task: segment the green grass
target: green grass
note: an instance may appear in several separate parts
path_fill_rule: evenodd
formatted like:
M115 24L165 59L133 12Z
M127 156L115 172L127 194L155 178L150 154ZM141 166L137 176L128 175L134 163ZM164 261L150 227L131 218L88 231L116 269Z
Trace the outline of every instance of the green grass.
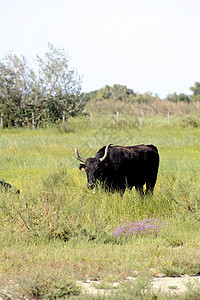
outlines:
M143 128L135 120L129 119L116 126L114 116L98 116L94 116L95 127L93 129L89 118L80 118L70 119L68 126L37 130L23 129L8 129L0 131L0 154L1 178L5 180L21 190L20 196L10 193L0 193L0 246L1 250L0 277L1 284L7 286L11 281L21 287L21 293L29 294L40 288L43 294L50 284L58 295L64 291L71 291L71 295L78 293L72 282L78 279L100 279L106 282L121 280L128 276L134 276L135 272L146 272L152 276L163 273L169 276L175 276L184 274L193 275L200 274L200 241L199 230L200 216L199 212L200 204L200 127L182 127L180 118L173 119L173 126L168 126L166 120L149 118L145 122ZM100 148L109 143L121 145L148 144L155 144L158 148L161 160L154 197L141 199L135 191L126 191L123 197L118 194L107 194L101 189L94 193L86 188L86 174L78 169L79 163L75 157L71 143L77 146L82 157L93 157ZM113 235L114 228L129 222L140 221L153 216L160 218L168 224L159 233L141 236L117 237ZM38 277L47 281L41 286L37 287ZM66 280L69 284L63 285ZM59 282L54 278L60 278Z

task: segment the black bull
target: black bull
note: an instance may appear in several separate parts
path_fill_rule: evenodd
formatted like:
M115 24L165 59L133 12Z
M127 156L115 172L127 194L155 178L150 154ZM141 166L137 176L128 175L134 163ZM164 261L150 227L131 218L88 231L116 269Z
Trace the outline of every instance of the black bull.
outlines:
M133 185L142 196L144 195L143 186L146 182L146 194L153 193L154 187L156 182L159 164L159 156L157 148L153 145L139 145L122 147L124 146L110 146L113 144L109 144L99 150L96 154L94 158L90 158L84 159L80 157L77 148L73 145L75 152L76 158L85 164L80 164L80 171L83 167L87 173L88 188L93 188L99 182L104 186L106 190L114 192L114 191L118 191L123 194L125 191L126 187L132 189Z

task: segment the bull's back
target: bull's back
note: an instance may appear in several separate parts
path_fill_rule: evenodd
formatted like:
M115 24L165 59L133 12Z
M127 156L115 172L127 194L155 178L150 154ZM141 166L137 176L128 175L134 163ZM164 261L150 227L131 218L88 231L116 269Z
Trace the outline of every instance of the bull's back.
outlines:
M145 145L141 144L143 145L127 146L114 146L109 150L112 151L114 154L116 151L116 155L119 155L119 157L130 159L140 159L140 160L144 159L153 158L153 157L157 160L159 160L159 156L157 147L153 145Z
M135 179L133 180L137 182L137 178L141 179L146 177L147 174L149 177L152 172L157 174L158 169L159 165L159 156L158 149L153 145L136 145L134 146L113 146L112 149L112 153L111 157L114 157L118 164L119 172L122 172L124 176L130 176Z
M152 145L145 145L141 145L129 146L113 146L109 147L107 161L109 161L110 166L112 165L113 170L120 173L120 175L129 173L132 171L132 173L134 172L136 177L141 173L146 173L148 168L148 173L152 168L154 171L158 170L159 162L159 155L156 146ZM105 147L102 147L97 153L95 157L101 157L104 155Z

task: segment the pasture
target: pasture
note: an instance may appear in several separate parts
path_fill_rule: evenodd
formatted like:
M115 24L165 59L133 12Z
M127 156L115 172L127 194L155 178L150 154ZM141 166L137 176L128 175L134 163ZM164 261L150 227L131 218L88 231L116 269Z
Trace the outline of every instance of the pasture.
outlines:
M15 295L25 295L33 298L39 288L53 286L52 281L58 290L62 290L63 282L89 279L98 280L107 283L121 280L130 276L157 276L162 273L167 276L190 275L200 275L200 237L199 233L200 219L200 126L194 126L181 117L173 117L168 127L167 120L161 117L146 119L142 128L136 118L122 119L116 127L115 115L94 115L94 128L89 117L72 118L63 126L57 126L46 129L5 129L0 131L0 158L1 172L0 177L19 189L21 194L1 192L0 197L0 234L1 262L0 266L1 286L18 285ZM134 190L125 192L123 198L117 193L113 194L107 193L100 189L95 192L87 189L87 181L85 171L79 171L79 163L76 158L71 144L76 145L82 158L93 157L100 148L109 143L120 145L153 144L157 146L160 156L160 167L153 197L141 198ZM141 222L155 217L161 225L158 230L148 231L144 233L137 232L120 236L114 235L115 229L128 223ZM76 286L69 286L76 295Z

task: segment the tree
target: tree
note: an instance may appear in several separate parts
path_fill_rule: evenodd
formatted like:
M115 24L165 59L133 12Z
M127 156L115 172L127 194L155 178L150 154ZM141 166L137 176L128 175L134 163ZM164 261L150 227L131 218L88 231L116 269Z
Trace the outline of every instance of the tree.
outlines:
M34 106L36 106L36 102L37 82L37 78L35 72L30 68L26 59L23 55L19 57L12 53L10 53L4 57L4 67L5 73L1 72L1 83L7 82L6 88L4 90L6 91L6 95L0 95L4 100L4 106L1 110L3 111L7 118L9 124L20 126L24 125L28 123L30 119L30 115L32 111L35 111Z
M100 89L97 91L89 93L88 96L90 99L91 100L109 100L129 101L134 100L135 96L136 98L136 93L131 89L127 88L125 85L115 84L112 86L106 85L105 87Z
M80 93L81 89L81 81L77 72L69 67L69 58L64 49L57 49L50 44L48 44L48 48L43 58L37 56L35 68L31 67L24 56L19 57L12 53L10 53L4 57L2 62L0 62L0 109L4 114L4 120L7 126L9 125L22 126L28 124L30 121L34 112L36 124L41 124L59 122L61 121L64 113L66 118L69 116L75 116L78 114L83 112L86 100L84 96Z
M87 96L89 100L98 101L106 100L113 101L134 102L145 103L149 103L160 99L157 94L154 96L151 92L147 92L143 94L138 94L136 93L131 89L124 85L116 84L112 85L114 86L109 86L107 85L103 88L99 89L98 91L94 91L87 94Z
M43 114L44 112L44 117L52 121L61 120L64 112L65 112L66 117L70 116L74 116L82 112L85 104L85 98L80 94L81 88L81 81L80 77L75 70L69 68L69 57L66 53L64 49L56 49L53 45L49 43L48 46L48 51L45 53L44 58L37 56L37 60L39 68L39 73L38 71L39 79L39 84L41 93L43 96L41 103Z
M13 72L10 71L1 61L0 66L0 109L1 113L3 113L7 112L7 115L6 122L9 117L10 113L12 115L15 110L15 106L12 100L12 99L17 97L16 94L15 86L14 81L14 77Z
M179 94L174 93L172 94L168 94L166 100L174 102L177 102L182 101L180 102L185 102L189 103L191 100L189 96L183 93Z
M200 82L195 82L194 87L190 87L190 89L193 93L193 95L191 95L191 100L194 101L200 101Z
M160 100L159 96L156 94L154 95L150 92L145 92L147 93L139 94L138 94L135 100L136 101L140 103L152 103L152 102Z

